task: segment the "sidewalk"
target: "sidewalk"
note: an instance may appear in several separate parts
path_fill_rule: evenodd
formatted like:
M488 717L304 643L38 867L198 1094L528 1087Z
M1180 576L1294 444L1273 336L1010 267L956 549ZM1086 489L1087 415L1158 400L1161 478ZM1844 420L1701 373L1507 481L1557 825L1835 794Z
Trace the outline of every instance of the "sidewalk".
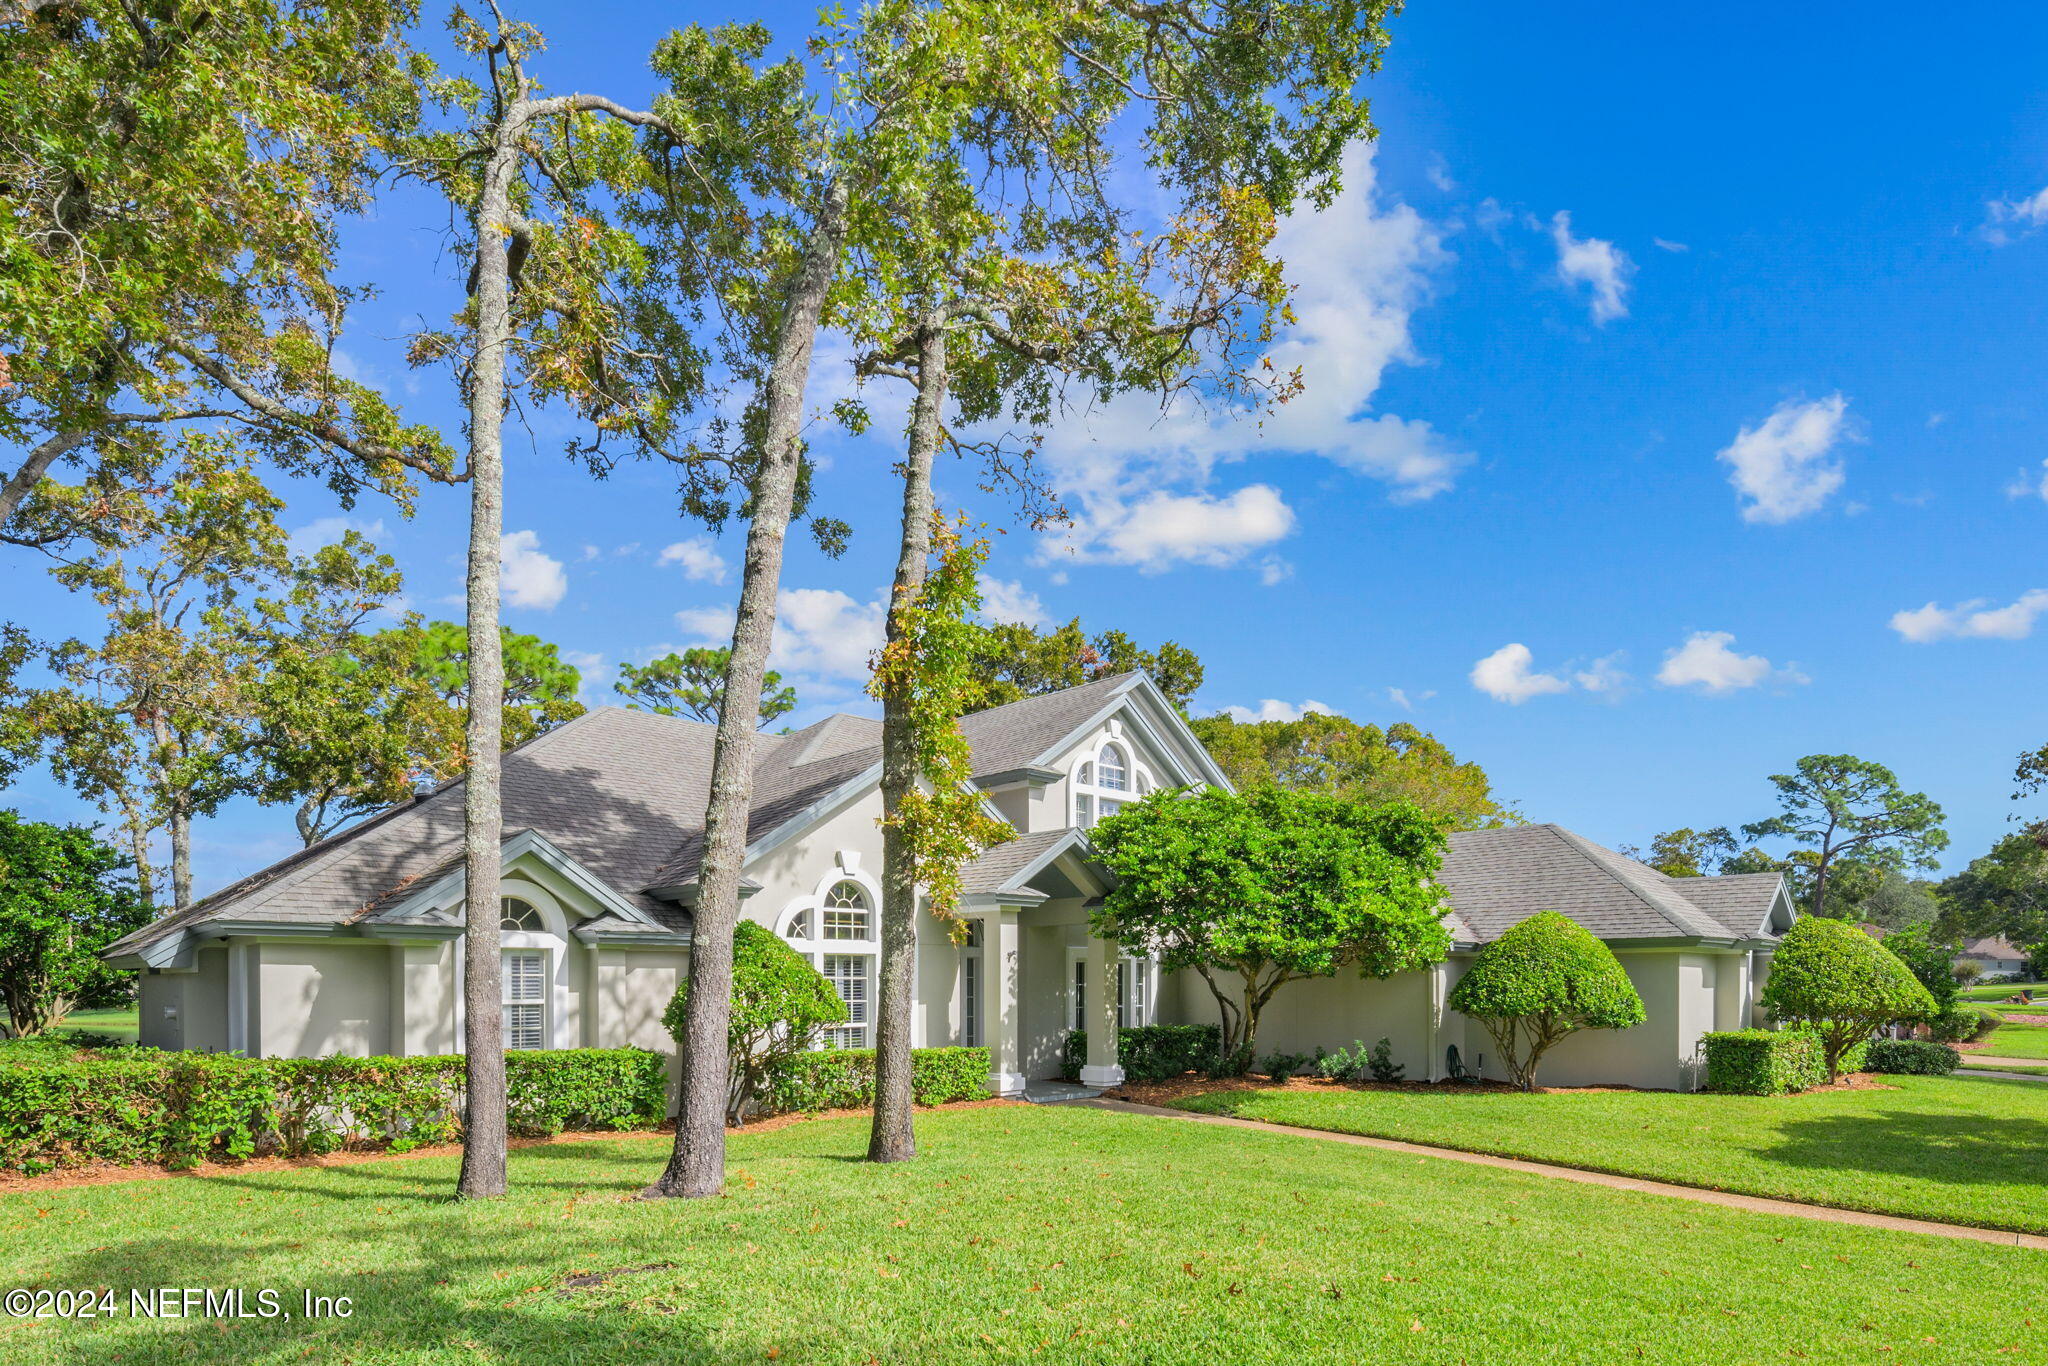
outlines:
M1295 1127L1105 1099L1069 1102L1074 1105L1123 1113L1243 1128L1504 1169L1619 1190L1653 1194L1748 1211L2048 1251L2048 1236L1967 1226L1753 1196L1409 1142Z

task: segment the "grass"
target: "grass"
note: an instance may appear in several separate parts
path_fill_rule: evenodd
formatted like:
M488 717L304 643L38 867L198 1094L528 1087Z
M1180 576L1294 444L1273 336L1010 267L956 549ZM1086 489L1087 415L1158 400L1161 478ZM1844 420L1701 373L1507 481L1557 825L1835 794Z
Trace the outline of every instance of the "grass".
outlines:
M922 1115L918 1161L880 1169L863 1163L865 1121L827 1119L735 1141L726 1195L702 1202L635 1203L628 1197L658 1169L665 1143L621 1138L515 1151L510 1199L464 1206L450 1200L455 1159L439 1157L0 1195L0 1283L52 1287L243 1286L351 1296L349 1319L0 1321L0 1360L16 1363L347 1360L354 1363L857 1362L966 1361L1512 1363L1975 1362L2018 1359L2048 1298L2048 1257L2036 1251L1759 1215L1307 1140L1080 1109L997 1107ZM637 1268L588 1290L562 1287L573 1272Z
M2036 983L2032 984L2012 984L1996 986L1976 986L1962 989L1961 995L1964 1000L1981 1003L1999 1002L2023 990L2029 991L2038 998L2048 994L2048 984Z
M2048 1233L2048 1104L2035 1083L1894 1076L1895 1089L1815 1092L1776 1097L1581 1090L1527 1095L1504 1091L1306 1089L1209 1092L1178 1102L1183 1108L1314 1128L1423 1142L1765 1196L1990 1227Z
M2048 1067L2038 1067L2014 1065L1995 1065L1987 1063L1973 1063L1966 1053L1961 1070L1965 1072L1973 1070L1987 1070L2019 1075L2038 1076L2048 1076Z
M138 1038L138 1011L135 1006L105 1010L75 1011L66 1018L61 1029L108 1035L130 1044Z
M2048 1026L2007 1022L1978 1041L1982 1051L1994 1056L2048 1059Z

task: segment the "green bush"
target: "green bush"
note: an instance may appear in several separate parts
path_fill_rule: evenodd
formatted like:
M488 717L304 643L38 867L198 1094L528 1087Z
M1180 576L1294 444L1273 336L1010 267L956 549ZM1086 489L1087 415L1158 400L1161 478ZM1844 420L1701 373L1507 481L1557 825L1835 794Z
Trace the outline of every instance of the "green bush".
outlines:
M1847 1052L1880 1026L1902 1020L1924 1020L1936 1014L1934 999L1899 959L1848 922L1810 916L1801 918L1786 933L1773 957L1761 1002L1776 1022L1805 1025L1819 1033L1830 1080L1853 1067L1845 1065Z
M1192 1070L1206 1074L1216 1069L1221 1033L1216 1025L1151 1025L1118 1029L1118 1060L1127 1080L1145 1082L1177 1078ZM1086 1030L1073 1030L1064 1037L1062 1053L1062 1076L1075 1081L1086 1060Z
M1267 1056L1261 1066L1272 1081L1282 1082L1299 1073L1306 1071L1317 1059L1306 1053L1275 1051Z
M11 1057L0 1063L0 1170L36 1171L91 1162L164 1164L181 1168L212 1159L237 1159L274 1151L297 1157L346 1147L383 1146L397 1151L459 1138L464 1065L461 1056L288 1059L249 1059L237 1055L126 1049L105 1056ZM520 1135L657 1126L666 1116L668 1058L663 1054L627 1048L522 1052L507 1054L508 1122Z
M1646 1010L1629 978L1607 945L1562 913L1547 911L1531 915L1482 949L1450 995L1449 1007L1481 1023L1496 1042L1512 1081L1523 1090L1532 1090L1539 1062L1546 1051L1563 1038L1585 1029L1628 1029L1643 1022Z
M847 1007L831 983L804 958L763 925L743 920L735 928L728 1033L728 1091L726 1107L728 1124L742 1123L748 1111L759 1107L768 1075L813 1048L825 1028L848 1019ZM686 977L679 985L665 1013L663 1023L671 1036L681 1043L690 984Z
M871 1107L873 1102L875 1054L873 1049L828 1049L803 1053L784 1060L765 1077L761 1110L771 1113ZM912 1094L917 1104L930 1105L986 1097L990 1065L989 1049L976 1047L944 1047L912 1050Z
M1940 1043L1968 1042L1973 1041L1997 1027L2003 1021L1996 1012L1986 1010L1957 1001L1927 1022L1931 1039Z
M1705 1090L1715 1092L1756 1095L1776 1095L1806 1090L1824 1081L1824 1061L1818 1037L1807 1031L1747 1029L1703 1034L1700 1042L1706 1064Z
M1925 1041L1882 1039L1869 1045L1866 1067L1871 1072L1910 1075L1946 1075L1960 1066L1961 1056L1957 1050L1943 1043Z

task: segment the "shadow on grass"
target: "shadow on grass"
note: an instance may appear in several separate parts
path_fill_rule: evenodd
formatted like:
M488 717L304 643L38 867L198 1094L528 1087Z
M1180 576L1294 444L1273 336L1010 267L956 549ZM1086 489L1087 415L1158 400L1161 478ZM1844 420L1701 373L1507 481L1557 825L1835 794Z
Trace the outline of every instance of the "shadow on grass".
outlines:
M1898 1111L1820 1116L1786 1122L1778 1128L1775 1143L1754 1149L1759 1157L1796 1167L1868 1172L1964 1185L2023 1186L2035 1194L2034 1223L2048 1215L2048 1120L1985 1117Z

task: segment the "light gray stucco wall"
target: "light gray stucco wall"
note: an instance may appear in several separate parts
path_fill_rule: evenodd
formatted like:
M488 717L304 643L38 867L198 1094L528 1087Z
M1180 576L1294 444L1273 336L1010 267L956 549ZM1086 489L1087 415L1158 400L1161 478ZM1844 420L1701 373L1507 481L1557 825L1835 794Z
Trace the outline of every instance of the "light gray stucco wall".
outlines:
M391 1052L389 946L379 943L305 944L278 942L255 945L260 1029L259 1053L264 1056L305 1057L332 1055L367 1056Z
M1369 1047L1382 1037L1389 1038L1394 1061L1407 1069L1407 1079L1426 1079L1430 1062L1430 973L1404 972L1382 980L1360 978L1354 971L1333 978L1291 982L1279 988L1262 1013L1256 1047L1259 1060L1276 1051L1310 1053L1319 1045L1330 1052L1361 1041ZM1213 993L1198 973L1174 973L1169 995L1162 1000L1162 1011L1171 1005L1176 1023L1217 1024L1220 1014ZM1231 991L1236 977L1218 978Z
M138 1037L143 1046L200 1051L224 1051L226 1047L227 950L221 946L200 949L195 956L195 971L186 972L142 973L138 978ZM165 1020L166 1006L176 1012L176 1019Z
M594 971L596 982L596 1036L591 1046L610 1048L635 1046L663 1052L675 1052L676 1045L663 1026L662 1017L687 969L688 954L680 950L634 950L617 948L596 951Z

